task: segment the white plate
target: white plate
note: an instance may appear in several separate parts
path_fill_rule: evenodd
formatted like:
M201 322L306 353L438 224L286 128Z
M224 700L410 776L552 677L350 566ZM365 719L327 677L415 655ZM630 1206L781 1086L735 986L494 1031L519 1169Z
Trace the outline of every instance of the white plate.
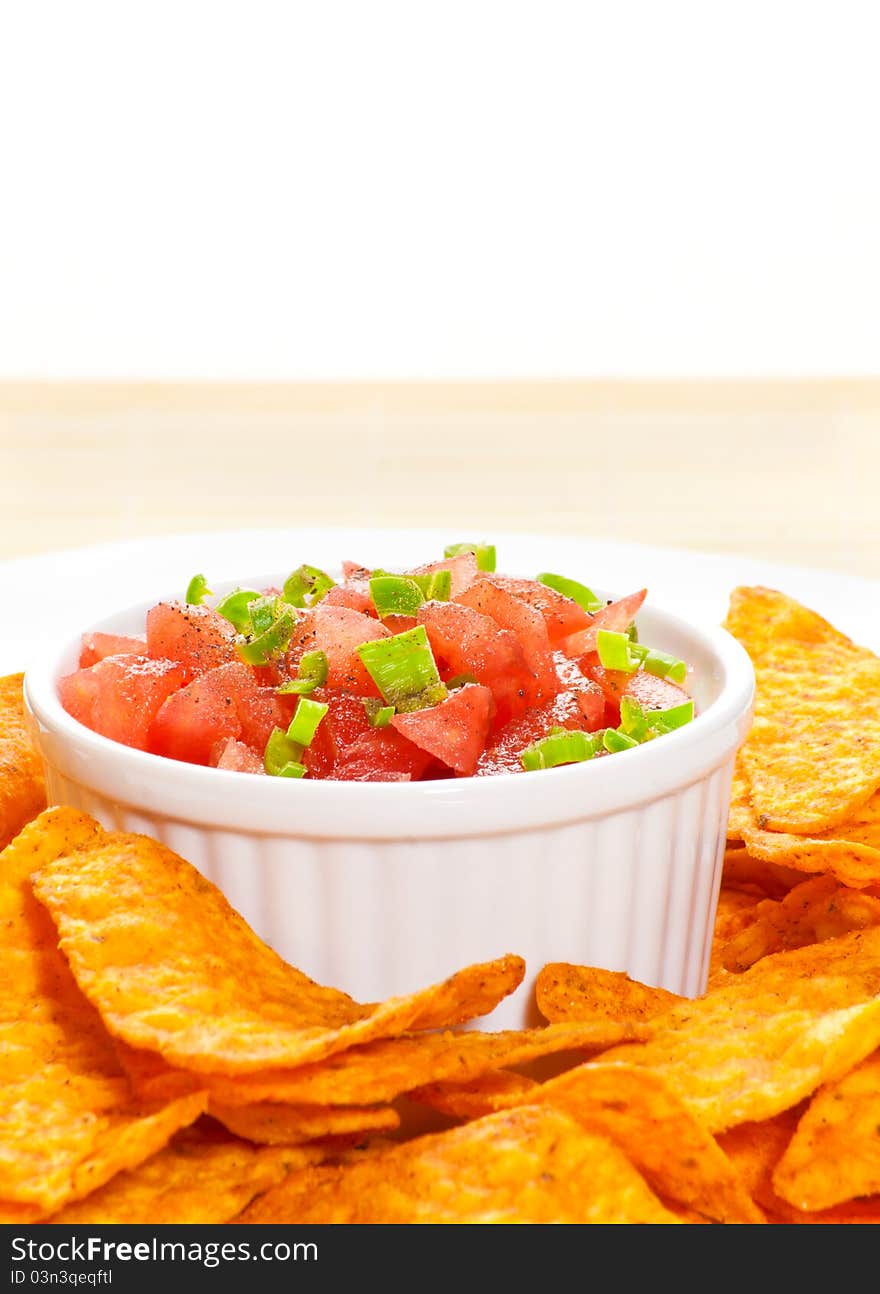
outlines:
M746 558L555 535L543 536L520 533L463 536L451 531L334 529L304 529L212 532L128 541L0 562L0 598L2 602L0 673L26 669L33 653L50 638L138 600L184 592L190 577L198 571L222 581L255 569L309 564L332 567L347 559L373 566L415 565L441 556L445 544L459 540L491 540L497 544L499 571L532 574L549 570L624 593L647 585L651 601L698 624L718 624L724 616L730 591L735 585L760 583L780 589L811 607L859 642L880 651L880 582L827 571L773 564Z

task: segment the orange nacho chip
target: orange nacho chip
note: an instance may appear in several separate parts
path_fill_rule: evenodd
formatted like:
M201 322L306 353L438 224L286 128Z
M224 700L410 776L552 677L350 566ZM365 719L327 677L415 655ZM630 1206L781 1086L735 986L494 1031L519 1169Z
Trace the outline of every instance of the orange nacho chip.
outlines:
M44 778L41 760L33 745L28 729L22 693L23 674L0 677L0 849L4 848L22 828L46 806Z
M766 650L755 665L757 685L754 720L742 754L758 828L801 835L825 831L847 821L880 788L880 658L863 649L850 646L780 641Z
M860 887L880 882L880 792L875 792L868 801L837 827L809 835L803 835L759 829L753 810L749 810L748 820L744 822L742 835L750 855L765 862L809 873L828 872L845 885Z
M663 1206L622 1152L607 1140L587 1131L561 1109L523 1106L390 1148L361 1162L312 1168L293 1174L250 1206L237 1220L247 1223L486 1223L676 1223L678 1218Z
M724 859L722 877L722 887L729 890L738 890L768 898L781 898L803 880L803 872L790 867L778 865L755 857L744 847L727 847Z
M431 1084L415 1090L409 1094L412 1099L452 1118L473 1119L522 1103L539 1085L537 1081L525 1075L506 1070L497 1070L463 1083L448 1082Z
M321 1138L357 1133L393 1131L400 1126L400 1117L391 1106L333 1106L263 1103L248 1105L225 1105L211 1100L209 1113L230 1131L250 1141L262 1144L294 1146Z
M837 1080L820 1089L813 1098L773 1173L773 1185L777 1195L798 1210L819 1211L862 1197L880 1194L880 1055L875 1053Z
M166 1105L143 1110L133 1107L131 1090L100 1017L78 989L57 946L57 933L45 910L34 900L29 881L31 872L68 851L94 841L101 834L97 822L71 809L52 809L31 823L0 856L0 1071L0 1193L12 1220L21 1220L21 1211L37 1218L90 1192L117 1172L134 1165L158 1151L178 1128L192 1122L206 1106L207 1093L195 1093Z
M679 996L664 989L647 985L631 978L625 973L564 963L551 963L541 969L536 980L536 997L539 1010L550 1022L604 1020L611 1023L628 1022L646 1023L681 1000Z
M764 900L755 907L755 919L723 947L721 958L724 969L734 973L742 973L761 958L777 952L827 940L848 932L880 924L880 898L839 885L832 876L821 876L803 882L790 891L782 900Z
M742 748L737 753L731 787L727 829L727 838L731 840L743 840L744 832L753 821L753 811L751 806L750 789L743 761Z
M307 1147L288 1149L253 1145L227 1134L216 1125L200 1123L176 1135L166 1147L134 1169L123 1172L84 1199L68 1206L47 1220L54 1224L216 1224L230 1221L258 1195L281 1182L287 1173L325 1157L322 1149Z
M822 943L765 957L747 971L714 987L702 998L678 1005L654 1022L655 1033L651 1041L615 1048L603 1055L603 1063L616 1060L654 1069L712 1132L720 1132L742 1122L766 1119L799 1102L821 1084L837 1079L873 1051L880 1042L880 926Z
M740 642L755 663L767 650L779 641L792 641L811 644L851 645L851 641L822 617L781 592L761 586L741 586L732 591L724 627Z
M540 1057L570 1050L597 1052L626 1040L638 1040L644 1033L639 1027L624 1021L597 1020L521 1031L483 1032L476 1031L411 1034L362 1044L295 1069L279 1069L234 1076L204 1075L203 1080L213 1099L226 1104L247 1104L266 1101L299 1104L342 1105L367 1105L390 1100L424 1084L453 1080L464 1083L500 1066L521 1064ZM167 1069L152 1053L136 1053L124 1048L120 1054L137 1091L145 1098L177 1093L193 1080L191 1076Z
M761 901L760 897L751 892L722 887L719 894L711 948L708 985L710 989L728 977L723 964L724 953L731 940L756 920L757 909Z
M221 893L191 865L148 837L119 833L105 836L95 845L46 865L34 879L35 891L56 922L61 946L81 989L98 1009L111 1034L134 1048L156 1051L169 1062L199 1072L236 1074L301 1065L368 1040L411 1030L444 1028L489 1012L522 981L523 960L513 955L462 970L441 984L373 1006L360 1005L342 992L316 984L264 945Z

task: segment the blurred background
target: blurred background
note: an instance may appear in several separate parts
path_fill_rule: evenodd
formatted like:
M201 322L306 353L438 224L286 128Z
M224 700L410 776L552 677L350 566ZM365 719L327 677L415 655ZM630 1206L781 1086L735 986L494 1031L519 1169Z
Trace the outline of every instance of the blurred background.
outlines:
M440 525L485 536L495 527L573 533L747 555L880 576L880 170L877 163L879 9L872 3L566 3L238 2L28 2L0 14L0 557L149 534L260 524Z

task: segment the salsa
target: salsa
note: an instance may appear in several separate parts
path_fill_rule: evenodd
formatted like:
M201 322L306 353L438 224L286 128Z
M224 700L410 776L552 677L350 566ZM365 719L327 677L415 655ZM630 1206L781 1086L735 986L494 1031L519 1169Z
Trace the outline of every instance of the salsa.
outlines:
M694 719L686 663L640 642L636 622L646 589L606 603L577 581L547 572L532 580L496 573L494 547L456 543L439 560L401 572L373 570L345 561L339 581L317 567L302 565L277 589L238 589L218 599L202 574L192 577L183 599L159 602L148 611L142 637L93 632L83 635L78 669L59 680L59 698L69 714L104 737L165 758L257 775L349 781L408 781L521 773L606 757L659 738Z

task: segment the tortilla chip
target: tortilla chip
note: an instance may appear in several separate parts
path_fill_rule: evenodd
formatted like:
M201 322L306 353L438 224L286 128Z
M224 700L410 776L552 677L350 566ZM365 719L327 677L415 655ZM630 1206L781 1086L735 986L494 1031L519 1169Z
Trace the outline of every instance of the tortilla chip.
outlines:
M4 848L22 828L46 806L44 777L42 763L31 739L22 694L23 674L0 677L0 849Z
M525 1075L506 1070L499 1070L488 1073L464 1083L435 1083L416 1089L409 1094L412 1099L452 1118L475 1119L522 1102L540 1086L536 1080Z
M819 615L785 594L763 586L741 586L732 591L724 626L744 647L754 662L758 661L764 653L779 641L793 641L809 644L852 645L850 640Z
M466 1082L500 1066L521 1064L543 1056L571 1050L596 1053L618 1043L646 1036L644 1030L624 1022L596 1020L580 1024L565 1024L522 1031L425 1033L390 1039L378 1039L293 1070L271 1070L232 1077L205 1075L204 1080L213 1099L228 1104L247 1104L264 1101L324 1105L364 1105L387 1101L427 1083L447 1081ZM141 1094L156 1094L155 1085L134 1081Z
M361 1005L342 992L319 985L288 964L259 939L218 890L191 865L149 837L119 833L106 836L95 845L49 864L34 879L35 891L57 925L61 947L82 990L99 1011L111 1034L134 1048L156 1051L169 1062L199 1072L234 1074L305 1064L364 1041L409 1030L443 1028L486 1013L521 982L525 968L521 958L510 956L462 970L439 985L376 1005Z
M21 1220L21 1211L38 1218L91 1191L119 1171L134 1165L158 1151L178 1128L192 1122L206 1106L207 1093L195 1093L169 1105L140 1110L132 1106L131 1089L98 1014L79 991L57 946L57 933L45 910L34 899L28 878L31 872L70 850L99 838L101 828L90 817L69 808L47 810L28 826L0 856L0 1019L0 1191L12 1220Z
M736 1173L712 1136L658 1074L637 1065L606 1062L602 1059L581 1065L545 1083L526 1097L529 1102L548 1102L571 1113L586 1129L603 1134L619 1146L655 1191L665 1199L677 1201L716 1221L742 1223L760 1223L764 1220Z
M237 1221L247 1223L352 1224L432 1223L677 1223L678 1218L662 1205L620 1150L602 1137L588 1132L566 1113L551 1107L523 1106L396 1146L358 1163L310 1168L293 1174L246 1209Z
M803 880L803 872L787 866L783 866L753 856L746 847L729 847L725 853L722 875L722 887L731 890L738 890L764 897L779 899Z
M861 887L880 882L880 793L875 792L852 816L838 826L806 836L760 829L752 810L744 824L742 835L750 854L759 860L804 872L830 873L846 886Z
M772 1176L776 1194L797 1209L814 1211L827 1209L855 1198L880 1193L880 1054L875 1053L840 1078L820 1089L813 1098Z
M753 815L748 779L745 770L741 748L737 753L732 781L728 813L727 838L731 840L742 840L745 828L751 823Z
M708 988L712 988L729 977L723 966L724 954L732 939L749 926L756 918L757 909L762 899L754 893L722 887L717 904L709 966Z
M663 988L649 986L629 977L626 973L562 963L551 963L542 968L536 980L536 996L538 1008L547 1019L554 1022L598 1020L620 1025L623 1021L646 1023L683 999Z
M660 1074L710 1131L721 1132L739 1123L769 1118L803 1099L822 1084L836 1080L873 1051L880 1041L880 926L760 959L751 969L711 989L703 998L676 1006L654 1023L655 1035L649 1042L622 1046L603 1054L603 1063L615 1060L648 1067Z
M400 1117L392 1107L298 1105L274 1103L263 1103L248 1105L223 1105L212 1100L209 1109L211 1115L234 1134L260 1144L293 1146L321 1138L356 1133L392 1131L400 1126Z
M755 910L755 920L727 943L722 952L722 964L729 972L742 973L761 958L777 952L827 940L849 932L880 924L880 898L839 885L832 876L822 876L803 882L790 891L782 900L763 900Z
M783 1202L777 1197L772 1185L773 1172L789 1143L807 1103L803 1102L767 1120L743 1123L719 1135L716 1140L733 1165L741 1181L755 1202L766 1211L776 1210Z
M758 828L804 835L826 831L848 820L880 788L880 659L871 652L845 644L833 645L781 641L768 648L756 663L757 688L753 726L741 752Z
M54 1224L217 1224L230 1221L258 1195L281 1182L288 1172L324 1158L323 1150L310 1147L287 1149L253 1145L228 1135L214 1123L201 1123L176 1135L165 1148L136 1168L121 1173L83 1200L68 1206L47 1220Z

